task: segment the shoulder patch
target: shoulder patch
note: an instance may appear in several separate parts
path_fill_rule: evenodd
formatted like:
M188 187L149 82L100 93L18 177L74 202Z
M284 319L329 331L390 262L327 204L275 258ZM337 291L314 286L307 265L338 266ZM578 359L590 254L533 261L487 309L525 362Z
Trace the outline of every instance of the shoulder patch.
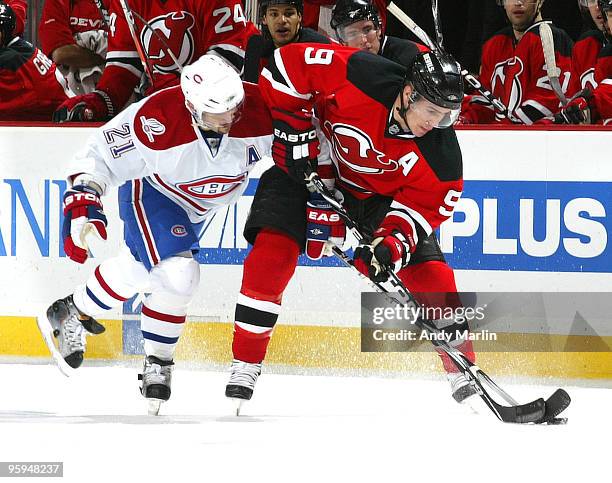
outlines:
M552 25L552 29L555 47L558 52L565 57L570 57L572 52L573 46L574 45L573 41L565 31L565 30L559 28Z
M387 36L384 43L381 54L383 57L407 67L413 63L414 59L420 52L430 50L425 47L408 40L390 36Z
M232 127L229 135L236 138L253 137L258 137L270 135L273 133L271 116L268 108L263 99L261 92L256 84L242 81L245 91L245 98L243 108L240 119Z
M184 105L184 97L179 85L161 91L151 96L136 112L133 122L136 136L141 143L150 149L157 151L164 150L191 142L197 139L196 133L191 125L191 117Z
M347 80L368 96L378 102L390 109L395 101L403 84L406 74L406 68L379 55L374 55L365 51L357 51L349 57L347 65Z
M424 136L420 138L415 138L415 142L427 162L438 178L442 181L453 181L461 179L463 175L462 166L462 156L460 148L455 132L453 128L445 129L434 129Z

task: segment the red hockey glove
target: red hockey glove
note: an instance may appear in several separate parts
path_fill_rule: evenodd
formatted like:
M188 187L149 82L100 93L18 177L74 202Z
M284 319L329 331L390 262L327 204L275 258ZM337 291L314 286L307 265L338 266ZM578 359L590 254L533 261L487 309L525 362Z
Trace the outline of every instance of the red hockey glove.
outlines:
M91 187L83 185L78 185L64 192L64 218L62 232L65 253L72 260L78 263L84 263L88 257L87 244L85 239L89 231L93 231L100 239L107 240L107 220L103 211L99 193Z
M109 120L114 114L114 106L109 96L103 91L97 90L87 94L70 98L62 103L53 114L53 122L61 123L66 122L80 122L103 121Z
M588 89L584 89L577 93L560 112L554 115L554 124L589 124L591 121L591 115L589 101L592 97L592 92Z
M371 245L361 245L355 249L354 256L354 265L359 271L370 278L373 282L385 282L388 278L388 270L392 270L396 273L408 264L411 254L416 247L412 239L395 230L389 234L389 230L380 228L374 235L383 235L374 239Z
M308 201L306 210L307 218L306 248L305 252L308 258L315 260L319 260L324 256L328 256L332 255L329 244L333 244L340 247L344 244L346 233L346 226L339 216L332 208L330 204L318 193L311 193Z
M306 183L305 179L309 173L317 169L317 158L319 151L319 141L315 130L310 119L295 115L288 114L277 110L273 114L273 122L274 136L272 146L272 157L275 163L288 174L291 178L300 183Z

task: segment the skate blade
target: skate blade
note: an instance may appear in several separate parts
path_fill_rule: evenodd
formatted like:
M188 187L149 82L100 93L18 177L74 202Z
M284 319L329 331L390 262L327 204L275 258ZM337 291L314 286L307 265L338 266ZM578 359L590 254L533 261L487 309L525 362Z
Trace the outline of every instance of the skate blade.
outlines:
M152 416L158 416L162 402L164 402L163 400L157 399L147 399L148 405L148 414Z
M45 343L51 353L52 357L60 371L64 376L69 377L73 376L77 370L68 365L55 345L52 327L46 315L46 310L44 313L36 318L37 322L37 325Z
M235 416L240 416L243 404L245 401L244 399L234 398L229 398L234 407L234 412Z

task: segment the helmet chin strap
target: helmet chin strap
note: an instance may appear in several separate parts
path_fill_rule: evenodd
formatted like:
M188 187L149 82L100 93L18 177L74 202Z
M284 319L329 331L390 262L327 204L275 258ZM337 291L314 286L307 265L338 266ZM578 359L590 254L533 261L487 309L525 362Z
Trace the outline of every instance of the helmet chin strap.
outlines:
M406 116L408 111L410 110L410 103L406 104L405 105L404 98L404 92L402 88L402 91L400 95L400 107L395 108L398 113L408 128L409 128L409 124ZM410 97L412 98L412 93Z

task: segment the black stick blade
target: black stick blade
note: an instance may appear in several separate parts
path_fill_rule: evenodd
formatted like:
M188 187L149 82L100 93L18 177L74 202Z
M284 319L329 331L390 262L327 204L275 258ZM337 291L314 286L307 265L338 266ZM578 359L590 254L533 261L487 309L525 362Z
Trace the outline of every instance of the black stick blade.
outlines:
M538 399L526 404L508 407L499 405L497 409L500 415L500 419L505 422L523 424L541 422L546 413L546 403L542 397Z
M546 407L545 413L542 419L541 423L547 423L554 422L557 416L567 408L571 404L571 399L568 393L564 389L559 388L547 399L545 403Z

